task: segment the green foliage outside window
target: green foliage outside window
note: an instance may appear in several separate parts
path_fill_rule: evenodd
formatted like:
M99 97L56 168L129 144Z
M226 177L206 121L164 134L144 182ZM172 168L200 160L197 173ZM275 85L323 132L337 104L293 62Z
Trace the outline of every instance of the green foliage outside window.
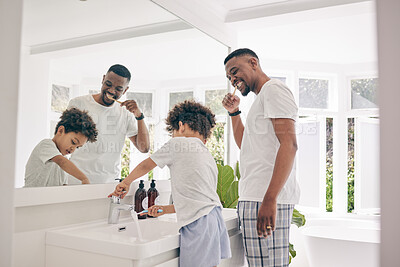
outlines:
M333 127L333 118L326 118L326 133L327 131L326 140L326 212L332 212L333 198L333 133L332 135ZM354 118L348 118L348 161L347 182L348 186L347 197L347 212L351 213L354 209Z
M121 179L125 179L129 174L130 170L129 165L130 167L130 141L127 137L125 140L125 143L121 153Z
M224 122L221 122L217 123L213 130L213 132L206 144L207 147L217 164L224 165L224 150L225 152L224 145L224 130L225 124Z

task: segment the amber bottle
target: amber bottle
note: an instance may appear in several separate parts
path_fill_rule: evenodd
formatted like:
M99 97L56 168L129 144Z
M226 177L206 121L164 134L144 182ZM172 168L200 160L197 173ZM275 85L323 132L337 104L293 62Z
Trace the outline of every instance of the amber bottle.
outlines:
M135 195L134 202L135 210L138 214L138 219L146 219L147 215L145 214L139 214L140 212L144 210L143 204L143 200L145 200L147 196L146 191L144 188L144 185L143 180L140 180L139 187L136 192Z

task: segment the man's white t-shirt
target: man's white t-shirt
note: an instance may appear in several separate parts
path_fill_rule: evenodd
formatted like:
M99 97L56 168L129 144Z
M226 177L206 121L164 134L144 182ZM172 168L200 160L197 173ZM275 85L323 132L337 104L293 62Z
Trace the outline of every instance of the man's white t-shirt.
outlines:
M215 161L207 148L200 139L192 137L175 137L170 139L167 143L150 157L161 169L166 165L169 167L171 176L171 190L178 221L180 227L187 225L203 216L208 214L216 206L221 206L217 192L218 170Z
M292 93L288 87L280 81L275 79L272 79L264 84L252 105L247 116L240 152L240 166L241 178L239 181L239 201L262 201L272 178L276 157L280 144L276 136L271 119L274 118L287 118L296 121L298 115L298 109ZM300 190L295 175L295 165L294 165L285 185L278 196L277 203L284 204L297 204L300 196Z
M34 148L29 158L25 168L25 183L24 187L35 187L56 186L60 186L66 184L66 173L56 163L51 161L52 158L58 155L62 155L56 146L52 139L44 139Z
M137 123L133 114L116 102L109 107L103 106L96 102L91 94L72 99L69 103L68 108L74 107L82 110L86 110L96 124L98 132L97 141L93 143L88 142L83 146L75 151L71 156L70 160L87 176L91 183L111 183L120 178L120 164L121 160L120 156L126 137L131 137L137 135ZM68 183L76 183L76 179L69 176Z

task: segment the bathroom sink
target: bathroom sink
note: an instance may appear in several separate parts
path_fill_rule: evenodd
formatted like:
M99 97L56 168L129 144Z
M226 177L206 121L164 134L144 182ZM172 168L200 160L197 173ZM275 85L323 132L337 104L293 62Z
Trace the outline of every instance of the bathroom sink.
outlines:
M98 221L76 225L66 228L50 230L46 234L46 266L50 267L53 266L61 267L66 266L108 266L116 263L120 266L177 266L179 254L179 230L176 218L176 214L169 214L154 218L148 218L144 220L139 220L139 225L143 238L139 238L138 231L132 217L127 217L121 218L118 224L108 224L106 220ZM225 221L229 236L234 238L236 241L242 254L241 239L238 228L236 210L230 209L223 209L222 213Z

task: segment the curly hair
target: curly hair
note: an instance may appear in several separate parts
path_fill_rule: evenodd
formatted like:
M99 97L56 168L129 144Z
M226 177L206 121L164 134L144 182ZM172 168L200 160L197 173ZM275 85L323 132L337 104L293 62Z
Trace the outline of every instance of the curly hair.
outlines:
M172 134L173 130L179 130L179 120L184 124L186 123L192 130L197 132L201 134L206 140L211 134L212 128L216 125L214 113L207 107L203 106L202 104L198 103L193 100L184 100L186 101L177 104L169 111L168 116L166 120L167 127L167 131Z
M55 130L55 135L60 126L64 126L65 130L65 133L73 132L77 133L81 133L88 138L88 141L92 143L97 140L98 130L96 129L96 125L87 111L82 111L76 108L71 108L64 111L59 119L61 119L58 123Z

